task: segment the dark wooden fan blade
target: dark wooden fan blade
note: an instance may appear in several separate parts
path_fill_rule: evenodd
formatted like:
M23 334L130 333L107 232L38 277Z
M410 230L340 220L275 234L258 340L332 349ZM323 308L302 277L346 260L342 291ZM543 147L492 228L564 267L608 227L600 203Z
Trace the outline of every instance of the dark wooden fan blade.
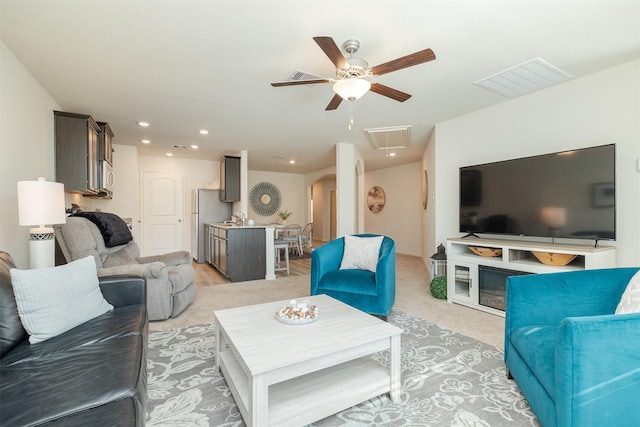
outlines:
M334 41L331 37L321 36L313 37L314 40L329 58L336 67L343 69L349 67L348 63L346 59Z
M426 49L382 64L376 66L371 69L373 75L381 75L420 64L437 59L434 53L431 49Z
M337 94L336 93L330 102L325 109L325 111L333 110L337 109L340 104L343 101L342 97Z
M371 91L390 98L398 101L403 102L409 99L411 95L392 88L378 83L372 83L370 90Z
M310 84L325 83L332 82L332 80L330 79L307 79L309 80L288 81L271 83L272 86L275 87L289 86L298 85L305 85Z

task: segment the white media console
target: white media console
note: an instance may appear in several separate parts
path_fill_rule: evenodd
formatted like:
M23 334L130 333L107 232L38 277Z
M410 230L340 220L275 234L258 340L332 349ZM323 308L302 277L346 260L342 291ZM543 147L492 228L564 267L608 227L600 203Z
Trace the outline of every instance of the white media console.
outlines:
M504 317L506 277L519 274L533 274L615 267L615 247L602 247L502 240L469 237L447 239L447 298L449 302L457 303ZM545 265L534 256L532 252L542 252L554 257L569 255L575 255L575 259L566 265ZM479 255L473 252L470 247L483 254Z

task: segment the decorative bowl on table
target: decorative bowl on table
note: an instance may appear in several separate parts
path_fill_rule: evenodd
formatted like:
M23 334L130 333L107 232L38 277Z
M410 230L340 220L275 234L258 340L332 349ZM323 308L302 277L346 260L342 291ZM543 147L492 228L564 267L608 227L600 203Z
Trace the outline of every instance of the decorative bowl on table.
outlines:
M474 254L485 257L497 257L502 255L502 249L500 248L494 248L474 246L468 246L468 247Z
M547 252L537 251L532 251L532 254L543 264L553 266L563 266L567 265L575 259L578 256L574 254L568 254Z
M310 305L310 301L306 300L299 302L292 300L290 302L279 309L275 314L277 320L282 323L292 325L300 325L315 322L319 317L319 308L314 305Z

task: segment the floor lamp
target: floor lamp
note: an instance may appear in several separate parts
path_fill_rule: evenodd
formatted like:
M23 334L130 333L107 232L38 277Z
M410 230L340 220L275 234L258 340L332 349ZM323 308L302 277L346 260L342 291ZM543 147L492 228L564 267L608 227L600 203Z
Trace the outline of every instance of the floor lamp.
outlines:
M20 226L39 226L30 229L30 269L38 268L53 267L55 264L54 229L44 225L49 225L66 223L66 218L64 192L64 184L55 182L48 182L41 177L36 181L21 181L17 183L19 222Z

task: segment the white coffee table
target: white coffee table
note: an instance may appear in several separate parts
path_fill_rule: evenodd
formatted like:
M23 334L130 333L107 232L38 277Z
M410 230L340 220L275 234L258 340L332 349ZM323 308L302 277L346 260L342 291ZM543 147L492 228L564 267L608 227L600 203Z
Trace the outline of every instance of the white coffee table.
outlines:
M276 320L275 312L289 301L281 301L218 311L214 312L216 331L216 370L221 369L247 426L301 426L321 419L379 395L389 392L392 401L397 402L400 396L400 343L401 329L340 302L326 295L303 297L319 307L319 319L313 323L302 325L286 325ZM368 356L385 349L390 349L390 367L386 368Z

